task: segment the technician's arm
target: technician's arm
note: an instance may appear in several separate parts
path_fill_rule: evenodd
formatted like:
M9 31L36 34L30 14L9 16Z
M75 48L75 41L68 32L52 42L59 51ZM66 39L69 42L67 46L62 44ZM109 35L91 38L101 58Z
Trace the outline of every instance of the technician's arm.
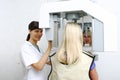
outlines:
M98 80L98 75L96 69L95 68L89 72L91 73L90 74L91 80Z
M39 71L43 69L44 66L48 60L48 57L50 53L52 46L52 41L48 41L48 47L46 51L39 61L37 63L33 63L32 66L33 67L37 70Z

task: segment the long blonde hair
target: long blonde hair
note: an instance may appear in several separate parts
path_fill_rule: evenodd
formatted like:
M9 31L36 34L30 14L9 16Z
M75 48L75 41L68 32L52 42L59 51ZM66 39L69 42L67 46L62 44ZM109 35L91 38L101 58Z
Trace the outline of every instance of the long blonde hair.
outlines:
M62 42L60 47L58 51L57 52L57 57L60 62L67 64L72 64L78 59L80 59L82 51L83 40L82 31L79 24L71 22L67 23L64 30Z

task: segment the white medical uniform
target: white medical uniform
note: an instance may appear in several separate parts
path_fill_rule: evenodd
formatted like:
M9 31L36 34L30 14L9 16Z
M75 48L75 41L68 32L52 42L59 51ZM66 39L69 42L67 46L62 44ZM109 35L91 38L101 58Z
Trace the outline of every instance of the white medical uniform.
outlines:
M43 54L43 50L42 52L41 48L39 52L38 49L32 44L28 41L27 40L23 46L22 45L21 51L21 55L23 63L24 64L27 71L27 73L25 77L26 79L24 80L47 80L47 75L48 77L47 73L49 73L49 69L46 69L50 67L47 67L47 65L44 66L43 70L39 71L35 70L35 68L34 68L30 65L39 61Z

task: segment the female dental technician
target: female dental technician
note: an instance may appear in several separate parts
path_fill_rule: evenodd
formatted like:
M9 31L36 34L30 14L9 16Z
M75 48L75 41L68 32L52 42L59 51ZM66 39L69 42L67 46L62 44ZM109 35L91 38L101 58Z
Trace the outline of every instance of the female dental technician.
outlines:
M48 78L45 78L46 75L44 71L45 71L45 66L46 66L45 64L47 63L48 59L52 46L52 41L48 41L48 47L45 53L42 52L41 49L40 50L37 44L37 43L41 38L43 33L43 29L41 28L39 28L39 22L35 21L32 21L29 25L28 27L29 31L29 33L27 37L26 41L23 45L21 49L21 55L23 63L24 64L27 71L27 76L26 74L25 80L45 80Z

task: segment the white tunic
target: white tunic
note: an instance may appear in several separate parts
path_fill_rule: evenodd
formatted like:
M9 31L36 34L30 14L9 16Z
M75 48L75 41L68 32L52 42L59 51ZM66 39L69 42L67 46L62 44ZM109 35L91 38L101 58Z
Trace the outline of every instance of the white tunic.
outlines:
M22 46L21 51L21 55L23 63L24 64L27 71L27 73L25 77L25 80L47 80L47 76L48 76L46 73L48 69L46 68L48 68L46 64L45 67L42 69L44 70L38 71L36 70L30 65L39 61L43 54L43 52L40 48L40 53L37 49L36 47L35 49L35 45L34 47L30 42L26 41L24 45Z

